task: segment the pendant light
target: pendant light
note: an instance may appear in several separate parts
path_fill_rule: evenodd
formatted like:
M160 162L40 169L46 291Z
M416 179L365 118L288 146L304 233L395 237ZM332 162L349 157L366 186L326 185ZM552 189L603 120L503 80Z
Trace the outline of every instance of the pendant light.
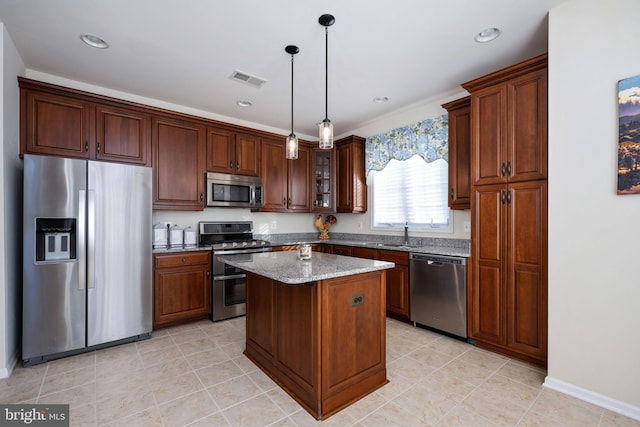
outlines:
M328 118L328 27L335 23L335 19L333 15L329 14L324 14L318 18L318 22L325 27L325 48L326 46L325 55L325 117L323 121L318 124L319 128L319 149L329 149L333 148L333 126L331 122Z
M293 96L294 90L294 55L299 52L299 48L294 45L289 45L284 48L286 52L291 55L291 132L286 139L286 144L285 148L286 152L286 159L298 159L298 139L293 130L293 116L294 108L293 104L294 100Z

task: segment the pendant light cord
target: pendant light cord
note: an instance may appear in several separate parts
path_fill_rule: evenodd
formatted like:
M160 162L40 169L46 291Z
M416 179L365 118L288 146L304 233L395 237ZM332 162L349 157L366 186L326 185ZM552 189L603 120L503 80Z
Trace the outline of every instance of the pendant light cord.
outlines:
M293 134L294 112L294 108L293 104L294 100L294 93L293 95L294 87L294 54L292 54L291 57L291 134Z
M328 27L325 27L325 121L328 121Z

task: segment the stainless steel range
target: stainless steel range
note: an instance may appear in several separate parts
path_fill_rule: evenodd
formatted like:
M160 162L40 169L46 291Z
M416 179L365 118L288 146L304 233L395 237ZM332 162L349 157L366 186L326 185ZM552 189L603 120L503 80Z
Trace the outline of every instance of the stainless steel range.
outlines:
M212 245L213 251L212 306L211 321L217 321L239 316L245 315L246 311L245 297L246 277L244 270L226 264L218 259L220 255L245 254L249 257L252 253L272 251L268 241L253 239L253 224L250 220L241 222L199 222L199 245Z

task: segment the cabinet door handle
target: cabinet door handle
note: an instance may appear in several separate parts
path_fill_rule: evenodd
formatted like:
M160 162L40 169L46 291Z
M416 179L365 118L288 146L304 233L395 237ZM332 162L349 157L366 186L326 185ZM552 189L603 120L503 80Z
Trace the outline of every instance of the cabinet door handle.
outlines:
M505 191L503 190L501 190L501 202L504 206L506 198Z
M287 198L283 197L283 206L286 206L286 199Z
M505 162L502 162L501 168L501 172L503 177L505 176Z
M230 160L229 165L229 169L233 169L233 162L234 161Z
M89 150L89 146L88 141L85 141L85 151L88 152Z
M510 205L511 203L511 193L510 191L506 191L507 195L507 204Z
M210 271L207 271L206 274L207 277L210 277Z
M187 261L186 258L182 258L181 261L183 263L185 263Z
M203 201L203 194L201 191L200 196L200 201Z
M240 165L239 162L236 162L236 169L239 170L240 169Z
M290 205L291 205L291 198L288 198L287 200L287 204Z
M507 175L510 176L511 176L511 164L510 159L507 163Z
M454 188L451 188L450 194L452 201L454 198Z
M100 152L100 144L101 143L97 142L97 153L99 156Z

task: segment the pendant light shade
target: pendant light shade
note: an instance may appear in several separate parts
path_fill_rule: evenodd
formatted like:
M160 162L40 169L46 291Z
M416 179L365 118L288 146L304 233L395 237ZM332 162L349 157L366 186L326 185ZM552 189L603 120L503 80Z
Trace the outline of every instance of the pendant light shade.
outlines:
M298 159L298 139L293 130L293 116L294 108L293 104L294 98L293 99L294 87L294 55L299 52L299 48L294 45L289 45L284 48L286 52L291 55L291 132L286 139L286 143L285 147L287 159Z
M331 122L328 118L328 27L335 23L335 19L333 15L325 14L319 17L318 22L325 27L325 103L325 117L323 121L318 124L319 128L319 149L329 149L333 148L333 126Z

